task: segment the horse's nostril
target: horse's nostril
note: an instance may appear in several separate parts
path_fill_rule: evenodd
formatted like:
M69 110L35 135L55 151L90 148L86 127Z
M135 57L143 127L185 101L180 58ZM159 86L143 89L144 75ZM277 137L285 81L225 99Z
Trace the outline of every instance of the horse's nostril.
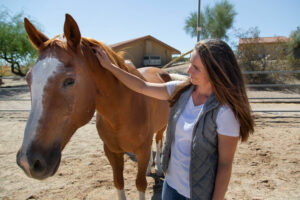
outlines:
M37 176L44 175L44 174L47 169L47 165L43 157L38 153L36 153L33 157L31 168L31 171L33 175Z
M40 160L36 160L34 163L33 168L36 173L41 172L44 170L44 167Z

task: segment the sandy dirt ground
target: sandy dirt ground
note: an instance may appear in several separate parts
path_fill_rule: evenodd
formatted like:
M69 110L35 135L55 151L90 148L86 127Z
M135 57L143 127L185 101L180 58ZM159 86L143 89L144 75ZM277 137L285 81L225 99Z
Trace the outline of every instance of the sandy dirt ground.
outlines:
M109 200L116 199L115 191L112 180L112 171L107 159L104 154L102 143L96 131L94 118L86 125L76 132L63 152L60 167L54 176L43 181L36 180L28 178L16 164L16 153L21 145L30 107L30 101L2 101L0 103L0 149L0 199L7 200L41 199L45 200L52 199ZM256 125L255 132L246 143L239 143L234 161L232 175L225 199L240 200L286 199L293 200L300 199L300 113L292 112L287 113L279 112L259 113L254 113ZM136 162L125 154L125 167L124 171L126 196L130 200L139 198L135 186ZM252 110L276 110L300 110L300 102L286 103L263 103L259 100L257 103L251 102ZM163 178L157 177L153 174L147 177L148 185L146 193L146 199L156 200L160 199ZM0 98L23 99L31 99L27 89L20 86L21 89L13 90L0 89ZM270 96L299 97L300 95L293 92L249 91L249 97L257 97ZM7 80L5 87L24 84L24 80Z

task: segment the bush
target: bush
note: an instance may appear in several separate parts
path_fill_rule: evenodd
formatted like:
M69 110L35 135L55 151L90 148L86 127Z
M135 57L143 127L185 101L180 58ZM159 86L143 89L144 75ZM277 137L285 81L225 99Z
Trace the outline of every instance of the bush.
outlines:
M238 38L243 38L243 40L246 44L238 47L238 51L235 53L242 71L246 72L261 71L293 70L292 65L288 62L287 57L288 53L288 49L286 41L281 41L279 38L278 41L275 45L269 46L261 42L260 43L259 31L257 27L251 28L245 32L237 31L236 34ZM245 75L248 84L269 84L282 83L293 80L293 76L290 74L275 73L269 74L249 74Z

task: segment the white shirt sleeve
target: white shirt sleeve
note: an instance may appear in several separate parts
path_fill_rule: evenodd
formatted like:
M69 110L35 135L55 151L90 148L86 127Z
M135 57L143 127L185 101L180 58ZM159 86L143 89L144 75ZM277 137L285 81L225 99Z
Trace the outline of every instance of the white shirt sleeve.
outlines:
M222 135L234 137L238 137L240 134L240 125L239 121L235 118L234 114L231 109L227 105L223 105L220 109L217 116L216 120L217 128L217 133L221 134Z
M184 82L185 81L181 81L177 80L175 81L170 81L166 83L166 87L168 92L171 97L172 95L172 94L177 86L178 85Z

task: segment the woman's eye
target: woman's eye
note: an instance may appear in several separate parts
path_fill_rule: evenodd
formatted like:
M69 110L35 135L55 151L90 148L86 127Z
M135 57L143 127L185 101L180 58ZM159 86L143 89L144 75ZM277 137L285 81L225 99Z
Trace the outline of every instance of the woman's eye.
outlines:
M73 78L68 78L64 80L63 84L63 88L64 88L74 85L75 81Z

